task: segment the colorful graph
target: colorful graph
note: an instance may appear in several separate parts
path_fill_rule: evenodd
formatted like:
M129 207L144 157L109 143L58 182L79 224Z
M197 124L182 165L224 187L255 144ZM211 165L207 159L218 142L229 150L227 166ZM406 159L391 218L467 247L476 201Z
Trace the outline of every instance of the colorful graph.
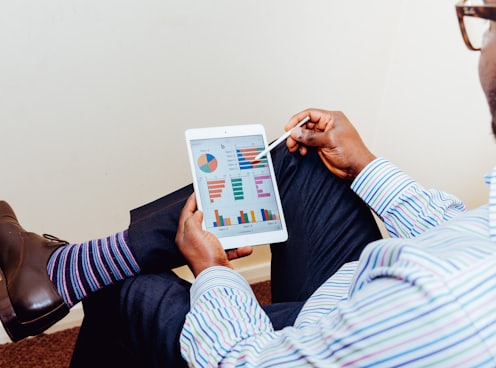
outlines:
M232 178L231 180L231 184L235 201L239 200L243 200L245 198L244 195L242 179L240 178Z
M215 171L217 169L218 163L217 159L211 154L208 153L200 155L197 161L200 170L206 173L211 173Z
M207 181L207 185L210 201L212 204L217 199L221 198L223 190L225 187L225 180L223 179L219 179L221 180L217 180Z
M268 175L262 175L260 176L256 176L254 177L256 186L257 196L260 198L270 197L271 193L264 190L264 184L268 182L269 184L270 182L270 176Z
M255 161L255 157L263 150L263 147L252 147L246 148L236 149L236 153L238 161L239 169L242 170L246 170L259 168L263 168L267 167L267 158L265 157Z
M262 208L260 212L259 218L257 219L255 210L251 210L247 212L240 210L237 219L238 224L245 224L258 222L275 220L279 220L280 218L278 214L274 213L270 210ZM227 226L232 225L232 221L230 217L226 217L220 214L218 209L214 210L215 218L213 225L215 227Z
M251 210L248 212L244 212L242 209L240 212L240 216L238 216L238 224L242 224L251 223L257 222L257 217L256 219L255 211ZM260 214L261 216L259 221L266 221L277 220L281 218L276 214L273 214L271 210L265 209L261 208L263 209L260 209Z
M275 214L272 213L272 211L265 209L261 209L262 220L265 221L276 220L280 219L279 215Z
M230 218L223 218L225 217L220 215L218 210L214 210L215 218L216 219L213 223L214 228L215 227L228 226L232 224Z
M250 223L251 222L256 222L255 212L253 210L249 211L249 214L241 210L240 212L240 216L238 216L238 224Z

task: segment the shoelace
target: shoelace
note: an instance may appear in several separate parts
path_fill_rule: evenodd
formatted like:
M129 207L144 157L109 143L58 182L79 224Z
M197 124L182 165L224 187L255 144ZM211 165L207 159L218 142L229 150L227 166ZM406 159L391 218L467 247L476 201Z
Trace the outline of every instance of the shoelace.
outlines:
M68 245L69 243L68 241L64 240L61 239L57 237L50 234L42 234L43 237L48 240L62 243L64 245Z

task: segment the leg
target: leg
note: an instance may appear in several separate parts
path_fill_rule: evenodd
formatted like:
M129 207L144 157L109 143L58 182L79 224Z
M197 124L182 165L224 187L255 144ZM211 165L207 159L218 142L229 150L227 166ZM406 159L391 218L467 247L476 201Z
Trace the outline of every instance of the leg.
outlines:
M126 281L122 288L120 298L120 311L126 331L124 335L129 336L130 344L128 348L134 355L140 357L140 365L150 367L179 367L186 366L180 354L179 336L183 326L186 314L189 312L190 304L189 294L190 284L169 271L158 274L143 275Z
M298 315L304 304L304 302L281 302L283 303L278 303L266 305L262 306L266 314L268 315L275 330L279 330L285 327L293 325Z
M181 367L186 366L180 354L179 337L186 314L189 310L189 284L170 272L156 274L142 274L100 291L84 301L85 315L72 357L71 368L120 366L124 368L141 366L148 367Z
M84 368L88 367L97 368L115 367L128 368L136 367L140 366L140 361L137 357L130 353L128 338L125 334L125 327L118 314L120 298L121 283L107 287L93 294L83 301L84 316L73 352L70 364L70 368Z
M143 272L148 273L166 271L186 264L184 258L179 251L175 243L175 237L180 213L186 200L193 191L192 185L188 185L155 201L131 211L131 223L129 229L130 246Z
M24 230L19 223L11 207L5 201L0 201L0 321L13 341L17 341L31 335L39 334L66 315L73 304L106 285L111 284L123 278L132 276L139 271L132 247L128 247L127 230L106 239L70 245L51 236L43 237ZM162 201L162 217L153 219L154 203L132 212L132 218L138 218L131 223L130 233L137 250L137 255L143 256L138 260L144 264L144 271L153 271L157 269L168 269L185 263L182 257L175 246L174 240L178 217L184 201L192 190L190 185L170 195ZM147 248L156 239L147 235L156 231L162 241ZM137 228L143 231L133 231Z
M186 200L193 190L191 184L144 206L131 211L131 222L129 230L130 247L144 273L100 291L83 301L85 314L71 362L71 368L108 366L107 362L111 360L113 365L122 367L151 366L168 363L174 367L184 365L178 347L178 337L186 314L189 310L189 284L172 274L171 269L186 263L175 244L175 235L180 212Z
M287 242L271 245L272 257L271 270L272 302L293 301L304 301L344 263L357 259L365 245L372 241L379 239L381 235L371 211L349 187L349 183L333 175L322 163L316 151L310 151L304 158L297 154L289 154L286 148L281 145L272 152L276 173L289 234Z

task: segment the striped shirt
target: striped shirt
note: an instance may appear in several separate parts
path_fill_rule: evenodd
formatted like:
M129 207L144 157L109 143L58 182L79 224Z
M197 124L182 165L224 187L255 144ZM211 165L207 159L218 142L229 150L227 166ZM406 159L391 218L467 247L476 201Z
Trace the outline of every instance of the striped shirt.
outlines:
M496 212L496 184L491 186L494 192L489 204L470 211L465 211L464 204L455 197L439 191L425 189L388 161L379 157L363 170L353 183L352 188L384 222L391 237L373 242L366 247L358 261L346 264L314 293L305 304L293 326L276 331L256 300L247 282L235 271L222 267L212 267L201 273L192 285L191 306L180 339L183 357L194 367L232 366L263 367L281 366L286 367L404 367L496 367L496 246L490 235L496 224L490 222Z

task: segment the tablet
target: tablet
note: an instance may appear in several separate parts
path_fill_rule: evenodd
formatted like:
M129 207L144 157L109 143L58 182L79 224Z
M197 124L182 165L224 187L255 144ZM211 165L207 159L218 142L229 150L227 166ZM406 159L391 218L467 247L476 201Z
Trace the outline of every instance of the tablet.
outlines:
M264 127L258 124L228 126L192 129L186 130L185 135L198 209L204 213L203 228L218 237L224 249L280 242L287 240L287 231L270 154L257 161L254 160L258 153L264 150L267 145Z

